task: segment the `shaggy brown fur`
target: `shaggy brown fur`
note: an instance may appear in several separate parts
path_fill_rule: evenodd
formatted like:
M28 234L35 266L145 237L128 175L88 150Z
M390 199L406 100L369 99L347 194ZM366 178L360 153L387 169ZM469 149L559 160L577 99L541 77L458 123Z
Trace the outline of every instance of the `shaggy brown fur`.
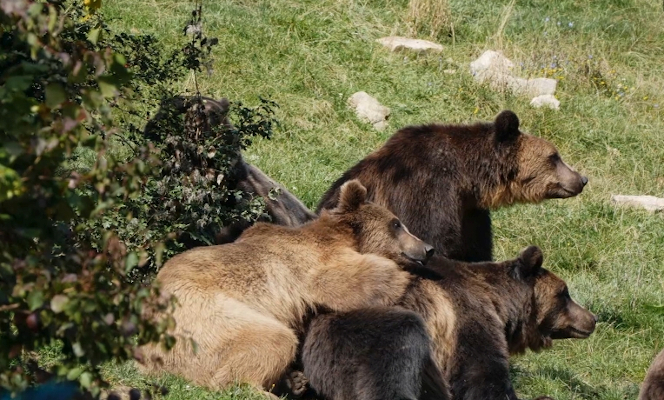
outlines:
M638 400L660 400L664 399L664 350L662 350L653 361L649 368L640 393Z
M325 194L319 204L318 211L335 206L338 196L338 188L347 180L358 179L367 187L370 200L386 207L399 216L415 235L432 244L438 253L454 259L466 261L490 261L492 257L492 235L489 209L507 206L519 202L537 203L545 199L573 197L581 192L587 180L562 161L555 147L546 140L519 131L519 120L512 111L502 111L492 123L481 123L473 125L430 125L407 127L397 132L379 149L369 155L345 173Z
M551 345L553 339L574 338L585 338L595 330L596 317L571 299L564 281L542 267L543 258L540 249L534 246L525 249L517 259L502 262L464 263L441 257L433 257L426 266L440 273L440 280L416 279L398 305L422 316L432 341L433 358L451 387L454 400L517 400L509 376L509 356L529 349L536 351ZM320 354L308 354L304 364L304 371L312 367L305 362L321 357L330 357L327 343L316 343L317 340L338 343L344 339L336 333L346 326L350 326L365 313L369 321L380 319L372 310L352 311L352 318L342 315L326 316L322 323L335 328L325 336L311 330L308 335L320 335L304 341L315 343ZM383 321L353 332L353 339L344 351L350 361L366 353L366 345L377 332L391 325ZM375 356L380 362L374 375L399 368L408 362L396 356L390 361L383 353ZM342 375L340 371L354 366L337 363L333 370L323 371L315 364L317 376L333 378ZM361 360L367 365L372 365L375 361L370 353ZM326 381L317 385L327 388L343 382ZM383 342L389 343L400 338L382 337ZM356 373L356 380L365 379L366 373ZM401 382L407 388L412 374ZM428 393L431 389L425 381L422 390ZM317 316L311 326L319 324Z
M159 133L162 124L167 124L170 115L185 114L185 124L188 129L196 129L206 132L215 127L222 126L226 129L222 132L226 143L237 147L236 159L232 162L224 183L231 190L239 190L243 192L243 196L238 202L245 202L254 197L261 197L265 200L266 206L265 215L260 217L257 221L270 222L285 226L298 226L316 218L316 214L312 212L296 197L287 190L284 186L273 180L258 168L245 162L242 157L236 135L226 133L234 127L228 119L228 114L230 106L228 99L224 98L217 100L207 97L202 97L204 119L200 120L194 111L197 104L191 97L178 96L163 101L159 110L156 114L146 125L143 135L155 143L162 140ZM237 239L243 231L254 223L242 220L222 228L215 236L215 243L220 244L229 243ZM189 248L206 244L189 237L182 237L178 239ZM234 197L230 197L227 202L228 208L236 208L238 200Z
M442 278L438 281L420 281L420 285L410 289L400 304L405 307L419 313L424 317L432 336L434 350L438 355L437 360L449 381L454 399L517 399L509 379L509 355L524 352L527 348L535 351L550 346L553 339L574 338L584 338L594 332L596 317L571 299L564 281L542 267L543 256L539 248L532 246L523 251L517 259L496 263L463 263L435 256L427 265L440 271ZM444 325L436 314L440 309L450 310L456 316L452 324ZM442 303L432 301L432 297L444 294L448 298Z
M397 264L426 260L431 254L432 248L409 233L396 217L385 208L365 202L366 190L357 180L342 185L340 202L336 208L324 213L316 220L297 228L260 223L247 230L237 242L225 245L196 248L173 257L160 270L157 279L163 291L176 297L179 303L174 312L177 325L172 333L179 339L171 352L163 352L160 346L148 345L143 349L147 372L166 371L184 376L195 383L219 389L235 382L247 383L265 389L270 388L284 373L294 359L305 316L318 308L334 311L344 311L370 306L392 305L402 296L412 277ZM197 351L194 355L188 339L196 341Z
M386 399L403 400L445 400L451 398L447 384L433 359L430 339L425 323L417 313L397 307L385 308L367 308L336 314L328 314L315 318L309 328L303 345L302 360L305 375L318 394L329 400L382 400Z

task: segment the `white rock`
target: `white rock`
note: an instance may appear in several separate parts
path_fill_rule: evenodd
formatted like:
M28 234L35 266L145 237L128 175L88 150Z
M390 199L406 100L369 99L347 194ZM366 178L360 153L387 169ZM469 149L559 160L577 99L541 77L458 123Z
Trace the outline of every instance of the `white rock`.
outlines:
M530 105L536 108L539 108L545 106L557 110L559 109L560 103L553 95L549 94L544 94L546 95L541 95L536 97L531 100Z
M502 55L502 53L490 50L487 50L476 60L470 63L471 72L479 82L483 82L489 79L500 78L504 75L511 75L511 71L514 65L511 61Z
M382 105L374 98L365 92L361 91L353 94L348 100L349 105L354 108L359 119L370 123L378 130L384 130L387 126L387 119L390 114L390 109Z
M552 95L555 93L557 85L557 80L549 78L535 78L533 79L528 79L528 85L527 94L533 97L545 95Z
M527 79L515 76L513 74L514 63L503 55L501 52L487 50L477 59L469 64L471 72L477 81L481 83L489 82L490 87L496 90L500 90L507 89L518 95L522 95L531 98L546 95L554 95L557 85L557 80L548 78L541 78Z
M420 53L437 52L442 52L444 46L430 41L396 36L391 36L389 37L385 37L375 40L379 43L388 48L393 52L405 50L411 50Z
M443 73L448 74L455 74L456 72L456 70L454 69L447 69L443 70Z
M639 207L643 208L651 212L664 211L664 198L660 198L653 196L643 196L621 195L612 195L611 198L612 201L618 204L622 204L630 206Z

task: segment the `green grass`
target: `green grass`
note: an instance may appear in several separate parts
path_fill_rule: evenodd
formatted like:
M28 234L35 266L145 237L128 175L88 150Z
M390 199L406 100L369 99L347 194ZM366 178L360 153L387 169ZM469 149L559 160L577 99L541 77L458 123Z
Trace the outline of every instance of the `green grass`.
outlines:
M259 95L279 102L278 118L282 122L272 141L256 141L245 157L285 185L311 208L340 173L380 145L401 126L437 121L464 122L493 119L501 109L511 108L520 116L523 129L553 141L567 162L589 177L590 183L580 197L494 211L495 258L511 258L525 245L536 244L544 249L547 266L567 280L573 296L600 316L597 330L588 340L556 342L554 349L513 359L513 378L520 396L531 397L547 394L557 399L634 399L651 359L664 344L664 215L616 207L609 202L611 193L664 195L664 95L664 30L660 0L599 0L591 2L528 0L517 1L507 14L508 1L475 2L456 0L450 2L455 36L434 38L446 47L441 55L420 56L387 53L374 40L382 36L406 33L407 1L367 0L220 0L204 2L205 30L219 39L212 76L198 78L205 94L255 104ZM528 100L489 90L473 82L467 64L487 49L500 49L519 66L522 76L553 75L560 79L556 97L562 102L560 111L531 109ZM114 28L156 34L172 46L182 42L181 28L189 16L192 3L172 0L117 0L104 2L104 10ZM389 129L379 133L357 119L345 103L351 94L362 89L392 109ZM164 378L173 399L207 398L248 399L253 395L241 388L215 395L174 378ZM107 366L109 379L116 385L142 384L143 380L131 366ZM503 31L497 32L503 17L508 18ZM192 82L183 82L182 88L192 90ZM453 68L455 75L441 72Z

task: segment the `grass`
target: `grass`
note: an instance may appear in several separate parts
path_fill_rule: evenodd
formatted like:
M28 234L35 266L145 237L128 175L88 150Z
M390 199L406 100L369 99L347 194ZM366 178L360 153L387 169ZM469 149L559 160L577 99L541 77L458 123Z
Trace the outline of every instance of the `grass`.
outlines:
M481 2L449 0L454 36L438 36L445 49L441 55L390 54L374 42L378 37L408 33L409 1L365 0L220 0L204 2L205 30L219 38L213 75L199 77L204 93L255 104L259 95L278 101L281 125L272 141L257 141L245 156L313 208L327 188L342 172L381 144L401 126L437 121L464 122L493 119L500 110L510 108L520 116L523 129L553 141L567 162L589 177L590 183L578 198L518 206L493 212L496 259L512 258L525 245L536 244L544 249L547 266L567 280L573 296L600 316L596 332L587 341L558 341L552 350L513 359L513 377L518 393L526 398L546 394L558 399L634 399L651 359L664 345L664 215L617 207L610 203L610 194L635 194L664 195L664 96L660 88L664 87L664 31L660 0L599 0L591 2L529 0ZM530 108L528 100L489 90L473 82L467 64L487 49L500 49L517 65L521 76L553 76L560 80L556 96L562 102L560 111ZM116 0L104 2L104 11L115 29L154 33L172 46L181 42L180 30L190 13L191 3L173 0ZM389 128L382 133L359 121L345 103L351 94L362 89L392 109ZM210 398L247 399L257 396L240 387L217 395L174 378L165 378L159 382L170 386L172 399ZM141 385L142 379L130 365L107 365L108 378L116 385ZM183 82L183 89L192 89L192 82Z

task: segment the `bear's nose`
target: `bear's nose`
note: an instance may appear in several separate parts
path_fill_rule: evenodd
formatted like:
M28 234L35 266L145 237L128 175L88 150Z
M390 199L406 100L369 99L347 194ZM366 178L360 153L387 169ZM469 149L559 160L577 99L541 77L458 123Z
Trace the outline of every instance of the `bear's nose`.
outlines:
M430 245L426 244L425 246L426 258L427 260L431 258L434 255L435 251L434 247Z
M582 176L581 179L581 181L584 187L588 182L588 178L586 176Z

